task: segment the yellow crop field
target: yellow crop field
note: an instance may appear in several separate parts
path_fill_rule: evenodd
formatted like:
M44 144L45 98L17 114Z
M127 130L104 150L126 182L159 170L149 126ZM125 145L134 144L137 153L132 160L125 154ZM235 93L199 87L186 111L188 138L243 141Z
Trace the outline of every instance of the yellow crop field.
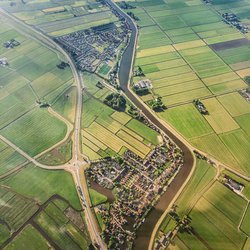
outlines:
M217 97L219 101L224 107L233 117L238 116L245 114L250 113L250 105L239 93L235 92L234 93L230 93L222 96Z
M140 156L140 157L144 158L149 148L147 147L143 144L136 140L137 143L140 143L139 146L141 146L141 150L144 150L144 153L143 153L127 143L127 140L125 141L118 137L114 134L102 126L95 122L94 122L85 130L100 140L106 145L114 151L118 153L123 146L124 146Z
M83 143L82 148L84 151L84 145L86 145L94 151L97 152L100 148L94 144L94 143L90 141L85 137L82 138L82 145Z
M170 45L166 45L168 46L162 46L154 48L145 49L138 52L137 54L137 58L145 57L161 54L175 51L175 49Z
M103 150L106 150L107 148L107 146L103 144L103 143L98 140L93 136L86 131L87 130L82 130L82 137L86 138L93 143Z
M207 46L206 45L202 40L196 40L194 41L185 42L176 44L172 45L174 46L176 50L182 50L194 48L203 46Z
M46 13L56 12L60 12L65 10L65 7L63 6L57 6L59 7L54 7L41 10Z
M123 127L121 131L123 131L135 138L137 140L142 142L142 141L145 139L133 131L127 128L128 127Z
M127 113L121 112L114 112L111 116L113 119L124 125L130 120L131 120L131 117L126 114Z
M222 74L215 76L204 78L202 79L204 83L208 86L221 83L226 82L233 80L240 79L238 75L237 74L233 72L229 72L229 73Z
M120 130L117 134L118 137L127 142L133 147L134 147L143 154L146 155L150 152L150 148L146 146L146 145L139 141L129 134L122 130Z
M215 131L217 134L222 133L223 133L234 130L239 128L239 126L234 120L223 107L218 101L216 98L209 98L211 99L203 100L203 103L207 109L209 113L210 114L205 116L206 119Z
M246 68L248 69L244 69L236 71L239 76L243 78L250 75L250 68Z
M187 82L198 79L197 75L195 73L191 72L188 73L182 74L181 74L165 78L157 80L156 79L153 83L154 88L164 87L167 86L182 83Z
M86 145L84 144L82 144L82 151L84 155L88 156L90 160L96 160L100 158L100 156L94 151Z

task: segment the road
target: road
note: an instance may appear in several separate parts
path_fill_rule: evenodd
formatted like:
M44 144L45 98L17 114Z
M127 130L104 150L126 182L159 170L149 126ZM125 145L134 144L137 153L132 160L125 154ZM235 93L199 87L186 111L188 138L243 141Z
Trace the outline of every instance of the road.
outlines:
M36 29L24 23L0 8L0 14L6 18L14 24L13 26L20 32L31 38L36 40L53 50L59 52L64 55L69 64L73 74L77 88L77 103L73 133L72 141L73 141L72 159L64 165L58 166L47 166L38 162L32 157L23 151L13 143L2 136L0 136L1 141L2 140L35 165L44 169L54 169L61 170L63 169L71 173L75 182L80 200L85 213L86 222L88 227L91 239L93 243L98 245L100 249L107 249L106 245L101 238L99 230L89 204L86 200L85 196L87 196L88 192L87 188L82 186L79 175L79 168L86 164L83 158L81 151L81 125L82 103L82 94L84 86L83 79L80 73L76 68L75 64L69 55L56 43L50 38Z
M86 219L92 242L98 244L100 249L105 249L107 248L100 236L99 230L97 226L95 218L91 210L90 205L86 198L88 194L87 187L83 185L80 179L79 170L86 163L81 152L81 125L82 103L82 94L84 86L83 78L82 77L76 68L75 64L67 53L57 44L47 36L36 29L22 22L0 8L0 14L1 14L13 22L18 31L25 33L25 35L37 40L51 49L59 52L64 55L71 67L77 88L77 104L72 138L73 142L72 159L64 165L58 166L47 166L38 162L23 151L14 144L2 136L0 138L31 162L37 166L46 169L63 169L70 172L72 174L81 202L83 208L85 212ZM105 0L108 2L121 13L129 22L134 32L131 36L130 45L128 46L127 51L131 50L128 54L125 52L122 58L119 74L120 82L122 88L125 94L144 114L148 119L158 127L161 131L167 135L181 148L184 153L184 166L182 169L182 175L177 176L175 183L170 187L175 186L174 195L171 201L174 202L180 192L185 186L189 178L191 177L195 164L194 156L192 151L196 150L205 155L205 153L198 150L191 145L173 128L170 125L163 121L136 96L130 88L129 83L132 75L134 58L135 57L138 31L136 26L132 19L125 13L114 3L110 0ZM214 159L212 159L216 165L221 166L235 173L246 180L250 180L250 178L238 172ZM132 50L128 47L132 45Z

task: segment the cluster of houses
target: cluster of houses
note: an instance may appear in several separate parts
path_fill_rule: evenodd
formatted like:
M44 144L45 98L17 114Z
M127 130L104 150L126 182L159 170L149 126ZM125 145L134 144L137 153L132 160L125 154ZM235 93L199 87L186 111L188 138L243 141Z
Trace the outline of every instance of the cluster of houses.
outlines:
M160 237L157 241L155 245L155 248L153 249L158 250L165 250L169 244L172 237L173 237L173 233L174 232L170 231L169 232L165 234L166 233L162 233Z
M20 45L20 42L16 41L18 40L12 39L8 41L3 43L3 46L8 49L11 48L12 48L16 47Z
M183 155L180 149L165 136L164 141L161 145L155 146L145 159L143 159L128 149L119 160L109 158L98 161L91 164L90 168L86 170L87 177L94 181L103 187L115 190L115 200L111 205L107 215L107 210L104 211L107 220L105 229L103 235L108 243L112 240L112 246L115 250L121 247L128 241L132 242L135 236L136 231L144 221L147 214L157 201L159 197L166 189L170 181L178 172L183 165Z
M128 32L124 26L118 27L113 23L95 27L85 30L74 32L54 39L67 50L75 60L77 65L80 70L84 71L95 72L99 66L103 63L108 63L116 58L119 53L119 49L120 45L124 42L126 37L128 36Z
M222 16L223 17L225 22L228 24L230 24L237 28L237 29L243 33L248 33L249 29L246 25L241 24L241 23L237 16L233 13L223 13Z

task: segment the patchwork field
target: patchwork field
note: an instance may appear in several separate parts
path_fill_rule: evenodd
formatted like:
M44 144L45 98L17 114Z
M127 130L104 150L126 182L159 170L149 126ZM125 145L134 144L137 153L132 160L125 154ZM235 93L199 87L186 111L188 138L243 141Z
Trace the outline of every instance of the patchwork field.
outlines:
M112 156L124 152L125 148L129 149L143 158L147 155L153 146L159 143L159 137L160 135L140 122L134 119L125 113L115 111L107 106L100 100L95 99L88 94L85 94L83 105L82 126L82 152L91 159L97 159L108 155Z
M1 42L0 57L4 58L8 61L8 65L4 66L0 66L0 83L1 87L0 98L0 133L5 136L11 141L23 150L33 156L50 147L64 138L67 129L65 124L52 116L45 110L35 107L42 102L53 104L60 94L64 92L73 82L73 77L70 67L63 70L57 67L63 57L61 54L57 54L46 47L28 37L25 37L5 22L0 18L1 28L0 32L1 36L0 40ZM14 39L21 44L12 48L6 48L2 45L12 39ZM9 165L17 159L17 155L13 155ZM12 153L5 150L5 159Z
M224 22L217 11L223 13L232 11L240 17L245 25L249 23L246 11L242 14L242 6L249 6L249 1L214 1L209 7L201 1L189 1L185 0L175 1L160 1L145 0L141 1L132 1L128 3L136 8L129 10L139 18L139 37L135 65L135 69L140 67L144 75L133 77L133 84L143 79L149 79L154 87L140 97L146 103L160 95L168 109L158 115L168 122L190 141L194 145L208 153L213 157L245 173L250 173L250 168L246 167L241 152L232 152L233 143L223 141L224 134L231 132L233 133L241 128L246 134L237 138L242 145L247 146L244 140L249 140L249 120L250 104L237 91L249 87L243 78L250 74L249 70L250 64L249 42L244 34ZM200 99L210 114L202 116L191 102L195 99ZM146 14L152 22L146 21ZM248 156L244 154L245 161L248 161Z
M198 202L194 200L192 195L190 200L190 193L184 192L177 202L178 206L177 211L180 206L180 214L181 212L181 206L187 201L189 202L194 201L191 210L188 214L190 218L192 228L193 228L191 233L183 232L179 232L174 241L177 246L182 246L182 244L187 247L195 246L199 249L220 249L222 244L228 249L238 249L244 246L246 239L246 235L237 229L241 218L247 205L246 201L218 182L216 182L206 191L200 194ZM196 172L189 185L189 186L194 185L197 180L199 172ZM221 222L223 219L223 225Z
M55 36L60 36L77 31L109 23L118 21L118 19L108 8L97 2L95 0L83 1L71 0L73 1L53 1L47 0L45 1L34 1L31 3L25 4L21 1L16 1L14 5L10 6L6 1L1 1L0 6L9 12L19 19L30 25L34 25L35 26L42 31L50 35Z

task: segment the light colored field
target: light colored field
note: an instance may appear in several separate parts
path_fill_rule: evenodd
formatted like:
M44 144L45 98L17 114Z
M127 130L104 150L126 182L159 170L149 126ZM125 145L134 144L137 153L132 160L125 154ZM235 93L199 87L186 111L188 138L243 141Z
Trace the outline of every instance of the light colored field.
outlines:
M126 141L124 141L102 126L95 122L94 122L86 129L88 133L89 133L96 137L106 145L114 151L118 153L123 146L127 147L128 148L143 158L145 157L145 154L142 153L133 147L129 145Z
M235 92L233 93L232 93L220 96L217 98L218 100L230 114L232 117L239 116L245 114L250 113L250 103L245 100L239 93Z
M93 136L86 131L87 130L82 130L83 142L85 137L87 139L90 141L95 144L95 145L103 150L106 150L107 148L107 146L103 144L103 143L98 140Z
M143 142L144 140L143 136L142 138L141 136L130 129L126 128L128 127L123 127L122 130L123 131L135 138L137 140Z
M236 32L232 34L228 34L214 37L210 38L206 38L205 41L206 43L210 45L211 44L215 44L217 43L229 41L237 39L244 38L244 35L239 32Z
M216 133L223 133L234 130L239 128L238 124L233 120L233 119L223 107L217 100L216 98L212 98L204 100L203 99L203 103L207 109L210 115L206 115L205 118L209 123Z
M59 7L54 7L41 10L46 13L55 12L64 11L65 9L65 7L61 6L57 6Z
M171 76L177 75L189 72L193 71L192 70L189 65L186 65L178 67L175 68L167 69L152 73L147 74L147 78L151 79L152 80L164 78Z
M237 80L235 80L218 84L212 85L209 86L209 90L210 89L212 93L216 94L220 94L228 92L234 90L239 90L247 87L246 83L243 80L239 79Z
M219 75L206 78L204 78L202 79L207 86L208 86L221 83L226 82L233 80L239 79L239 77L236 73L232 72L230 72L228 73Z
M193 81L182 83L183 84L178 84L165 87L155 89L154 92L154 93L158 94L163 97L163 96L167 96L183 92L188 91L195 89L204 87L204 85L201 80L198 79Z
M250 68L250 60L247 61L245 61L236 63L229 65L233 68L231 69L238 70L248 68Z
M125 113L123 112L114 112L111 116L113 119L124 125L130 120L131 120L131 117Z
M119 131L123 126L123 125L115 120L114 120L110 117L98 117L96 120L97 124L98 123L113 133L115 133Z
M143 154L146 155L150 152L150 148L145 145L141 142L129 134L122 130L120 130L116 135L124 141L128 143L130 145L135 148Z
M192 72L188 73L187 73L174 76L168 77L162 79L156 80L154 80L153 85L154 89L161 87L163 87L177 84L182 83L188 82L193 80L197 80L198 78L196 74Z
M181 50L190 49L198 47L205 46L206 44L201 40L197 40L188 42L186 42L172 45L174 46L176 50Z
M209 155L222 162L238 170L240 169L238 163L235 159L231 153L220 139L216 134L209 134L211 135L206 135L201 137L190 140L191 143L196 147Z
M172 60L180 58L180 55L175 51L167 53L162 53L150 56L143 57L137 58L135 64L140 66L149 64L162 62L170 60Z
M250 169L249 165L250 157L249 151L250 145L250 140L247 134L245 133L240 129L239 130L233 131L225 134L221 134L220 137L225 144L229 150L231 152L238 162L241 168L242 172L249 174L250 173Z
M169 96L163 97L162 100L167 106L189 102L193 101L194 99L211 96L211 93L207 88L203 87L201 88L200 88L189 91L184 92Z
M83 143L82 147L82 151L85 152L85 146L87 146L87 147L92 149L92 151L97 152L99 152L97 151L101 149L91 141L89 141L86 137L82 137L82 145Z
M244 69L236 71L239 76L243 78L250 75L250 68L246 68L248 69Z
M170 52L174 52L174 48L170 45L166 45L168 46L164 46L153 48L151 48L143 50L137 52L137 58L147 57L150 56L157 55Z

